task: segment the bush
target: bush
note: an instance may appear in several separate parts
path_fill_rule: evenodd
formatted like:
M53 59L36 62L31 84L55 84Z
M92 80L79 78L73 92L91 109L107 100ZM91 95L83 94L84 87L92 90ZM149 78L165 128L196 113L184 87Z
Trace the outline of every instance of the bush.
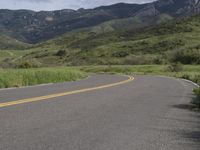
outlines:
M200 48L199 50L197 46L195 49L183 50L179 50L172 54L172 62L181 62L183 64L200 64Z
M196 84L200 85L200 75L198 74L193 75L191 74L184 74L180 76L181 78L189 80L195 82L193 83L198 83Z
M118 51L120 52L116 52L111 55L114 57L120 58L125 57L129 55L129 53L124 51Z
M27 61L23 61L18 64L17 67L18 68L26 69L31 68L37 68L41 66L41 63L34 59Z
M56 56L64 57L67 53L66 50L59 50L56 54Z
M156 57L155 59L154 57L153 64L163 64L164 61L163 58L159 57Z
M32 64L30 62L24 61L26 62L21 62L18 66L18 68L24 68L25 69L32 68Z
M194 89L194 93L199 96L200 96L200 88L196 88L198 89Z
M176 40L164 40L157 43L153 46L153 49L165 51L170 50L172 50L178 47L183 46L185 45L183 44L185 44L183 40L179 39L174 39Z
M191 80L191 79L190 75L186 74L183 74L181 77L181 78L189 80Z
M179 72L183 70L183 67L181 63L174 63L170 65L167 67L167 69L168 71L173 72Z
M195 75L192 79L192 81L198 84L199 86L200 84L200 75Z
M143 56L129 55L129 56L125 58L123 64L132 65L142 65L149 64L153 64L153 59L155 59L150 56Z
M199 109L200 107L200 88L196 88L198 89L194 89L194 92L197 96L194 102L193 103L198 106Z

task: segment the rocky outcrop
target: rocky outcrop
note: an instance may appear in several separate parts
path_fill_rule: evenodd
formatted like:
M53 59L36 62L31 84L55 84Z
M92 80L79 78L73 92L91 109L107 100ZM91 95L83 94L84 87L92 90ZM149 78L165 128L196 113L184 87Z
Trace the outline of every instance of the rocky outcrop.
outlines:
M192 15L200 13L200 0L157 0L159 1L154 2L155 6L158 10L161 10L173 16L179 17L184 16Z
M157 16L160 12L156 9L154 4L147 4L149 5L145 5L147 6L145 7L136 13L135 16L141 18L149 17L153 17Z

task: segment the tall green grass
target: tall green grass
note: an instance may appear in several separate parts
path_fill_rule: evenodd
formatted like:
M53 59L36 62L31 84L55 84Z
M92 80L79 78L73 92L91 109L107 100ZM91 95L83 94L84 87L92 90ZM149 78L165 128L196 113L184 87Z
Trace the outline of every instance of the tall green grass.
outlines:
M59 82L72 81L86 77L86 74L83 72L79 70L71 68L66 68L62 67L64 68L49 68L29 69L1 69L0 72L0 88L17 87L33 85L39 84L50 83L55 83Z
M119 66L90 66L80 67L80 70L91 73L115 73L126 74L145 75L161 75L174 77L178 78L182 78L190 80L200 85L200 65L183 65L181 66L181 70L177 71L172 71L169 69L169 65L131 65L133 66L126 65L122 66L118 65Z
M128 74L149 75L162 75L188 79L200 84L200 65L184 65L182 70L177 72L172 72L168 70L168 65L144 65L122 66L118 65L120 66L95 66L73 67L60 67L48 68L26 69L0 69L0 88L16 87L33 85L47 83L55 83L59 82L72 81L86 77L87 73L111 73Z
M164 75L178 77L182 77L186 76L193 77L200 75L200 65L184 65L182 66L182 70L177 72L173 72L168 69L168 65L116 65L114 66L90 66L80 67L80 70L87 72L96 73L115 73L130 74L147 75L145 74L156 75Z

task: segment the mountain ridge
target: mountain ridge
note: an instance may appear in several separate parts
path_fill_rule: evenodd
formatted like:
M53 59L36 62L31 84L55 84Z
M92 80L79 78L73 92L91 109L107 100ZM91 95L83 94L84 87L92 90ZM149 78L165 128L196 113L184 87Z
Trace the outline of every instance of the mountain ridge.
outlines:
M71 31L79 29L84 28L95 26L106 22L118 19L136 18L142 23L139 25L146 24L146 26L155 24L163 21L158 19L163 14L172 18L176 18L189 16L199 14L200 12L200 0L168 0L170 1L163 0L159 0L151 3L141 4L132 4L120 3L108 6L103 6L92 9L79 9L77 10L67 9L52 11L41 11L37 12L29 10L10 10L4 9L0 10L0 32L6 35L28 43L36 43L47 40ZM133 22L132 27L137 26ZM126 25L123 27L126 28Z

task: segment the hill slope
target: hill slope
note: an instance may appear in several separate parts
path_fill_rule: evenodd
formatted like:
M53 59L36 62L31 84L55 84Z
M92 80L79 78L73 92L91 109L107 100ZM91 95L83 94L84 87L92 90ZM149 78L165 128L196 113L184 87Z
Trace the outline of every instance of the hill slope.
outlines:
M43 66L73 65L88 65L123 64L160 64L172 62L180 62L186 64L200 64L200 15L186 19L173 21L161 24L147 28L137 30L132 30L116 32L117 31L103 33L98 31L99 26L84 29L66 34L61 37L42 43L31 49L31 53L24 55L20 61L24 61L33 60L40 63Z
M63 34L67 32L82 28L84 28L98 25L105 22L110 21L117 19L122 19L133 18L140 21L132 22L132 27L143 27L143 24L147 25L151 25L161 21L166 18L174 18L193 15L200 13L200 0L159 0L153 3L143 4L127 4L121 3L109 6L100 7L93 9L80 9L76 11L67 9L66 10L50 11L46 11L36 12L28 10L0 10L0 32L23 41L31 43L35 43L43 41ZM125 29L126 26L130 27L128 20L124 27Z
M31 45L26 43L25 43L10 37L2 34L0 34L0 50L3 49L3 50L8 49L24 49L29 47Z

